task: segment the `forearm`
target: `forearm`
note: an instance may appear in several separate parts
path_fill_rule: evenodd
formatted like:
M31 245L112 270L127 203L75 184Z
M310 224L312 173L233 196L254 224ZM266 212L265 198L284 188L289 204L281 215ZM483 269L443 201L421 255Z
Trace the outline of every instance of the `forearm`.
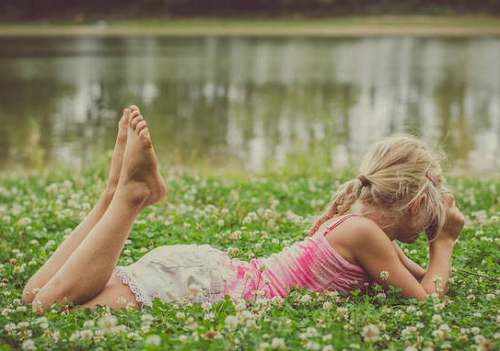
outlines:
M401 262L405 267L417 280L421 280L427 271L425 270L416 263L407 257L396 242L393 242L393 243L395 247L399 258Z
M451 275L451 259L454 245L454 241L451 239L443 239L432 242L429 248L429 267L424 275L421 283L425 290L428 294L437 293L441 296L446 293L446 285Z

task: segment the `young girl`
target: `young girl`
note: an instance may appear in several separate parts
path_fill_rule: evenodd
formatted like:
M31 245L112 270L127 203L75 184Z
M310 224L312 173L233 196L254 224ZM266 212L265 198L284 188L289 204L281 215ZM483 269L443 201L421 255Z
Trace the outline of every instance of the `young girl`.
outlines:
M288 287L300 284L314 291L333 290L347 292L362 288L365 282L376 282L386 288L391 285L402 290L402 296L423 299L431 293L445 294L450 273L450 263L454 244L465 222L451 195L441 195L440 188L444 180L439 164L428 149L417 139L406 136L389 138L375 144L365 157L358 177L342 185L325 213L311 230L309 237L265 258L254 259L249 262L229 257L226 253L206 245L178 245L158 247L128 267L115 267L134 220L143 209L160 201L166 193L166 187L158 171L156 159L146 123L135 105L130 107L121 118L107 187L95 207L30 280L23 291L23 303L32 303L35 310L53 303L72 303L92 308L99 304L115 309L130 306L137 308L148 305L157 297L166 302L214 302L228 295L234 300L262 295L268 298L286 295ZM423 230L429 238L429 263L426 271L406 257L394 241L413 243ZM359 214L345 215L356 201L359 205Z

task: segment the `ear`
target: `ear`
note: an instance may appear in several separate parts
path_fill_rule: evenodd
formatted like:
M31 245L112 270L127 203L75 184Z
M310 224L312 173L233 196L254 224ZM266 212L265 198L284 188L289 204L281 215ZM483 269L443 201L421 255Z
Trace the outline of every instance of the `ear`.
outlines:
M420 207L421 203L425 200L427 196L426 194L423 194L419 196L409 209L411 215L415 215Z

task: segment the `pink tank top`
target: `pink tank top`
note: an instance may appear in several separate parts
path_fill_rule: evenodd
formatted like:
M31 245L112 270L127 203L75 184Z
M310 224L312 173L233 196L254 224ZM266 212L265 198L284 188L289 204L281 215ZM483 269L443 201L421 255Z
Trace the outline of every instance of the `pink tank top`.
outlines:
M265 297L283 296L288 292L288 288L292 286L301 285L313 291L320 291L324 290L348 292L359 289L364 292L364 282L370 282L370 278L362 268L349 262L334 250L325 237L328 232L349 218L358 215L352 214L343 217L330 227L322 234L318 232L314 235L285 248L280 252L264 258L253 259L249 262L234 258L228 258L226 252L221 262L222 276L224 283L224 294L230 296L235 301L244 297L251 299L255 298L253 292L257 290L262 291ZM245 272L249 274L245 279ZM258 269L264 267L262 272Z

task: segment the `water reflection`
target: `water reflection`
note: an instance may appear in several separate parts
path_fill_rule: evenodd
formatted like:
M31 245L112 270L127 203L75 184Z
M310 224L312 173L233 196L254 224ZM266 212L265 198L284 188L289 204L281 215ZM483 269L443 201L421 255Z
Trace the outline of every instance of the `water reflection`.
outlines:
M457 166L478 170L499 169L500 162L500 39L459 39L448 40L408 38L315 39L189 38L83 38L34 38L0 39L0 168L35 167L45 164L63 164L78 168L113 146L116 124L123 107L133 102L141 106L152 130L152 136L159 154L186 164L209 163L214 167L232 165L239 168L260 171L270 165L282 165L300 153L326 164L341 167L357 160L368 144L390 133L405 131L420 135L434 144L446 138L445 149Z

